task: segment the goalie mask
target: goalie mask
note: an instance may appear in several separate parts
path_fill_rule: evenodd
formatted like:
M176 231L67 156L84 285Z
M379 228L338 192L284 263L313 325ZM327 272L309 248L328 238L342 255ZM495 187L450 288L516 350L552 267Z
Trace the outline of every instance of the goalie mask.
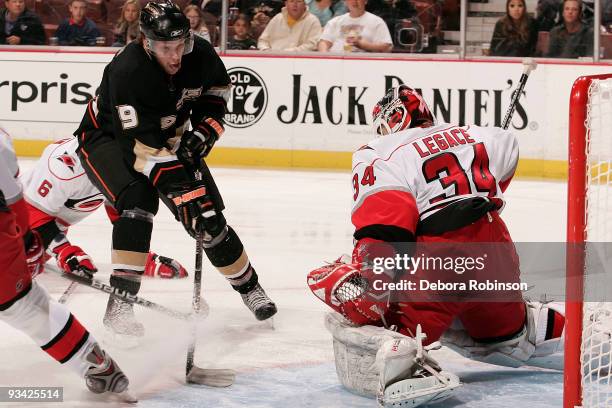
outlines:
M170 49L183 46L182 55L189 54L193 49L194 40L189 21L186 16L182 13L179 7L171 1L167 1L162 3L149 2L142 10L140 14L140 30L144 34L146 47L149 52L157 55L173 51Z
M435 120L422 96L415 90L405 85L400 86L389 89L384 97L378 101L373 110L373 123L376 133L380 135L385 135L398 132L405 129L419 126L428 122L435 123Z

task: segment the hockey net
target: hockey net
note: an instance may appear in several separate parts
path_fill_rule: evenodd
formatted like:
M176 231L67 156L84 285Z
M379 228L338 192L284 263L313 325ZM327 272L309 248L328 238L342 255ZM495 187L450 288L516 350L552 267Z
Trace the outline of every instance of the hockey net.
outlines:
M612 273L610 246L612 242L612 74L581 77L574 82L570 103L570 115L567 241L568 245L584 245L585 251L568 251L564 388L564 408L583 407L587 408L612 407L612 342L609 337L612 332L612 293L608 293L608 299L589 297L595 289L594 277L589 275L590 265L603 263L605 275Z

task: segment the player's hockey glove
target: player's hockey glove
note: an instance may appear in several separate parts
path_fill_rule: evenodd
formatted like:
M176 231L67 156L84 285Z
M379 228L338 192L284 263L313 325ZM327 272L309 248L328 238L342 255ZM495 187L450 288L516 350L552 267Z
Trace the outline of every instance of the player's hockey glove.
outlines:
M51 252L55 258L58 266L63 272L88 278L92 278L93 273L97 272L97 269L93 263L91 257L87 254L78 246L73 245L61 234L49 245L48 252Z
M156 254L153 252L149 252L145 266L144 276L155 277L159 277L165 279L180 279L188 276L186 269L177 261L173 259Z
M177 209L177 217L182 223L187 232L194 238L198 231L204 231L215 237L221 231L217 231L219 223L218 220L218 214L210 197L207 193L205 185L200 181L193 181L179 184L174 186L175 190L167 195L174 203Z
M24 236L24 240L26 256L26 261L27 267L32 277L33 278L42 272L44 263L44 247L42 239L39 233L34 230L28 230Z
M216 142L224 132L223 125L219 122L212 118L206 118L191 130L185 131L182 136L176 153L178 158L185 164L196 168L200 160L208 155Z

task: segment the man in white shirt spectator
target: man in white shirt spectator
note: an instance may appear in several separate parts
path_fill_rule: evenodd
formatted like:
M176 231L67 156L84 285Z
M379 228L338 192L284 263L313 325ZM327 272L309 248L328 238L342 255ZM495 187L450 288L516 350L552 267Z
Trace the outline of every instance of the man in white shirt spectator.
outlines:
M318 50L324 52L330 51L337 52L390 52L392 49L392 40L387 26L383 19L371 13L365 11L365 6L368 0L344 0L350 12L334 18L326 24L322 35L318 45Z
M306 8L304 0L285 0L285 6L280 13L272 18L261 35L258 40L258 50L265 50L300 51L312 51L316 50L318 40L321 34L321 26L318 18L311 14Z

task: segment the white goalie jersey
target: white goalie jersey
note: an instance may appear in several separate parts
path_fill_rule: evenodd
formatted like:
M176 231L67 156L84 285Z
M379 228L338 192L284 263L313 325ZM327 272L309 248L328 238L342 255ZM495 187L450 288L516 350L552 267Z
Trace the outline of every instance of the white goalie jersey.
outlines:
M61 225L68 226L77 223L97 209L104 201L104 197L97 188L93 186L85 172L76 153L78 141L75 137L58 141L46 147L41 157L33 168L21 175L21 180L24 187L24 195L28 204L44 214L30 214L31 221L35 224L41 224L37 220L42 220L45 214L53 218Z
M518 140L509 132L498 127L456 126L448 124L440 124L432 127L409 129L375 139L353 154L352 177L353 191L352 219L357 229L372 225L392 225L414 233L417 224L450 204L473 197L483 197L496 203L498 211L503 208L503 192L511 180L518 162Z

